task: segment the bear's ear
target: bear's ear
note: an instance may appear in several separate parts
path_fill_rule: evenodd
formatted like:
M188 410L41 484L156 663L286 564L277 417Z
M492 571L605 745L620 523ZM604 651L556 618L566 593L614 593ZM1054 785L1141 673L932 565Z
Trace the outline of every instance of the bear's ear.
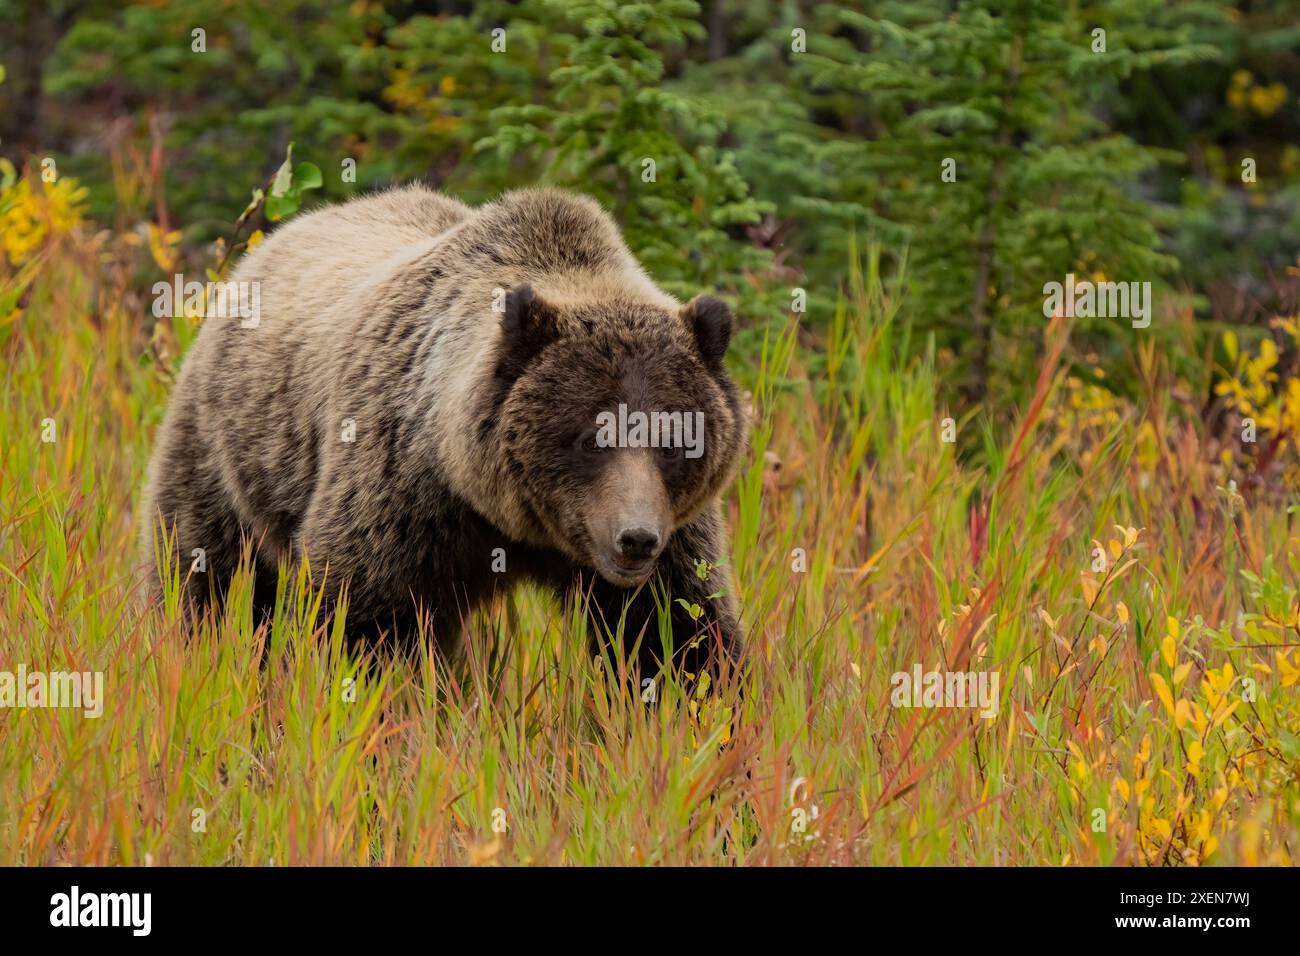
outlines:
M516 286L507 295L502 323L501 356L502 371L509 377L517 377L537 354L558 337L558 327L554 310L538 296L528 284Z
M726 303L715 297L707 295L698 295L685 306L682 312L683 319L694 335L700 354L710 371L717 372L721 371L725 354L731 337L733 321L732 313Z

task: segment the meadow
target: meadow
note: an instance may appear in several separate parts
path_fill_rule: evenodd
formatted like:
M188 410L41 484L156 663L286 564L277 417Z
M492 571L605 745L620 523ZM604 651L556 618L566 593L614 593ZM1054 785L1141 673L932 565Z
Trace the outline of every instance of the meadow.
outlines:
M6 184L6 252L18 263L1 286L0 667L104 672L104 715L35 707L0 710L0 864L515 864L1292 865L1300 831L1299 544L1291 500L1274 482L1247 481L1233 444L1207 427L1190 387L1139 330L1115 323L1140 391L1133 401L1107 392L1064 318L1046 322L1036 380L1003 429L974 412L953 418L940 401L944 353L913 333L906 292L875 246L852 249L829 327L814 334L794 317L764 337L757 361L734 370L752 397L755 423L750 457L726 499L749 665L699 696L667 680L650 701L621 691L620 677L587 656L582 615L531 592L500 602L468 622L464 660L357 658L344 647L345 620L324 618L304 574L287 569L274 621L254 628L247 578L236 582L225 613L186 628L172 581L162 602L145 602L133 572L137 494L174 371L197 326L190 316L153 322L135 277L143 256L168 276L180 255L166 233L97 227L79 213L76 183L23 177ZM894 675L916 669L996 673L996 712L896 705ZM1234 387L1245 403L1270 373L1266 355L1242 355Z

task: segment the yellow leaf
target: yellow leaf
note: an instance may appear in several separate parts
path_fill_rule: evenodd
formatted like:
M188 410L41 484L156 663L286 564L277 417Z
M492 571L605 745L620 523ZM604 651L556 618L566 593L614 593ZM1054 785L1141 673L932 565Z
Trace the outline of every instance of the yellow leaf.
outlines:
M1293 666L1289 658L1290 651L1282 652L1276 652L1276 660L1280 675L1282 687L1290 687L1300 681L1300 666Z
M1086 604L1091 608L1095 603L1098 590L1098 586L1097 582L1090 572L1081 572L1081 584Z
M1171 668L1176 664L1176 645L1172 635L1166 635L1162 642L1161 649L1163 658L1167 666Z
M1194 776L1199 778L1200 772L1200 763L1204 753L1204 748L1199 740L1193 740L1188 747L1188 759L1187 770Z
M1210 838L1213 814L1207 809L1195 816L1195 837L1203 843Z
M1157 695L1171 716L1175 716L1175 708L1170 690L1163 677L1156 673L1151 673L1149 677Z
M1191 704L1193 712L1193 725L1198 735L1203 738L1208 730L1209 724L1208 720L1204 712L1199 705L1194 702Z
M1237 700L1226 708L1222 710L1214 720L1213 724L1213 728L1217 728L1227 720L1243 701Z

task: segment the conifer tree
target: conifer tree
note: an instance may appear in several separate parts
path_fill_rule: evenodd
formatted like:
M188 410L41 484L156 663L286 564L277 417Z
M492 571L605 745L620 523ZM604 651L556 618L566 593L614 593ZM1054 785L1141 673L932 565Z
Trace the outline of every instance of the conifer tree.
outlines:
M1159 251L1160 238L1134 187L1138 176L1158 160L1089 110L1090 98L1114 79L1153 65L1213 56L1214 50L1182 43L1167 33L1155 38L1164 45L1153 50L1141 24L1153 1L1099 2L1086 7L1056 0L963 0L955 5L938 1L886 4L875 17L840 6L833 11L844 30L821 48L814 42L800 65L811 87L857 93L875 129L871 140L839 154L857 172L870 171L875 182L874 208L907 231L916 306L961 360L965 390L976 401L984 398L993 382L1034 357L1015 345L1043 328L1043 286L1073 273L1125 281L1156 281L1174 268L1174 260ZM1075 325L1100 348L1131 341L1128 324L1109 319Z

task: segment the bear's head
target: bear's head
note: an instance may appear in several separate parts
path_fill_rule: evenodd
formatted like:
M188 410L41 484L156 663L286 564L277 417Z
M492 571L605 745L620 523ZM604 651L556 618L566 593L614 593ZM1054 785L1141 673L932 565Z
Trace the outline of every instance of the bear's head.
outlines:
M730 309L715 297L699 296L678 310L634 300L578 304L546 301L527 285L512 289L507 298L495 376L502 401L496 419L513 490L551 545L617 586L630 587L647 580L673 534L708 505L734 472L746 440L746 419L722 361L733 329Z

